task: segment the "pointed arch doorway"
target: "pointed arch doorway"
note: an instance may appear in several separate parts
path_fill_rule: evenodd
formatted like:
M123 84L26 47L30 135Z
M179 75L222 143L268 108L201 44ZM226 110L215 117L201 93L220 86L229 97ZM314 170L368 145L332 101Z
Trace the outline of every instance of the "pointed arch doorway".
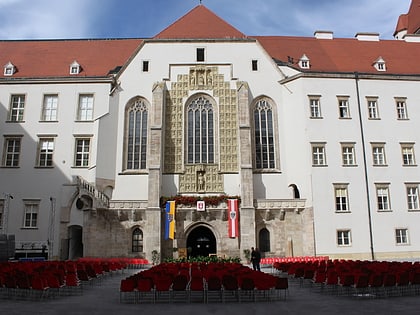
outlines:
M216 239L212 231L208 228L204 226L198 226L191 231L188 236L187 241L188 257L194 257L203 256L205 257L211 254L216 254L217 252Z

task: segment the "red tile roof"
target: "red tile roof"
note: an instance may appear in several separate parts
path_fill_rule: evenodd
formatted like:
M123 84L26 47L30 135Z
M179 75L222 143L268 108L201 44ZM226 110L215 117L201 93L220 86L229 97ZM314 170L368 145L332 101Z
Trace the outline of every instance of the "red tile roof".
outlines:
M398 32L406 30L408 35L409 34L415 34L420 28L420 0L412 0L408 13L400 15L394 34L395 36Z
M246 38L246 36L235 28L208 9L203 5L198 5L193 9L154 37L156 39L214 39L237 38Z
M407 42L396 40L366 41L355 39L320 39L305 37L289 37L281 36L277 37L267 36L255 37L261 44L271 57L280 61L287 62L290 55L296 63L305 54L310 60L311 67L309 71L331 72L343 72L380 73L372 66L379 57L383 58L386 64L386 74L420 74L420 65L418 62L418 56L420 56L420 43ZM295 63L294 67L298 67Z
M119 66L123 66L136 49L143 41L139 39L126 39L122 40L114 39L109 40L105 39L101 40L40 40L18 41L0 41L0 66L6 65L9 61L17 68L17 72L11 78L76 77L106 77L110 71ZM69 75L70 65L73 61L77 61L83 70L77 75ZM3 78L1 70L0 77Z

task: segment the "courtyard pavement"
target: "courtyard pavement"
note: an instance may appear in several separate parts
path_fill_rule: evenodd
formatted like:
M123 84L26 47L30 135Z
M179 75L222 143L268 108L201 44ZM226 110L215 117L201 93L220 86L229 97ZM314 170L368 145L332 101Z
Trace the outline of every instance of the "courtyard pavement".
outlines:
M158 315L166 313L173 315L194 315L221 314L236 315L259 314L263 315L280 314L340 314L402 314L406 315L415 314L420 314L420 296L408 296L384 298L376 298L337 296L317 292L314 288L300 285L299 280L289 279L289 292L286 300L272 302L209 304L200 304L196 303L190 304L126 304L120 303L119 290L120 280L140 270L124 270L124 272L106 276L100 285L84 285L83 295L75 296L63 296L52 299L46 299L42 301L10 300L0 299L0 314L41 314L45 315L52 314L64 315L69 314L87 314L91 315L100 314L132 315L137 314ZM272 270L268 268L262 271L269 272Z

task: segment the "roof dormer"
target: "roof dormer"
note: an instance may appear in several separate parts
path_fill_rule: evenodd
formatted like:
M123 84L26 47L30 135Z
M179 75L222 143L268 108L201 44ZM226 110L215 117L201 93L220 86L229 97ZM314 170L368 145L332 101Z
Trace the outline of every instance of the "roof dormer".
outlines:
M310 69L310 59L305 55L307 54L303 54L301 58L299 60L298 64L301 69Z
M373 65L377 71L381 71L382 72L386 71L386 64L385 60L381 57L379 57L374 63Z
M80 73L81 71L81 67L79 63L75 60L75 62L74 60L72 64L71 62L70 69L70 75L75 75Z
M4 76L12 76L16 71L16 67L9 61L4 67Z

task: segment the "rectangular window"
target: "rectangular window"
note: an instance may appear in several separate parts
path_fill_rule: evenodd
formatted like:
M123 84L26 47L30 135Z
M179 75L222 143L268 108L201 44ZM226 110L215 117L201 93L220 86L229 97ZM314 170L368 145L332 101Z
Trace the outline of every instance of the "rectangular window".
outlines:
M348 97L340 97L338 98L339 112L339 118L351 118L350 114L349 101Z
M378 105L378 101L377 98L369 98L367 99L368 111L368 118L371 119L379 119Z
M205 60L205 49L203 48L197 48L196 53L196 61L199 62L204 62Z
M16 137L12 137L8 138L6 136L5 140L3 157L3 161L2 165L5 167L17 167L19 166L19 162L21 149L21 138Z
M377 184L376 187L377 203L378 211L390 211L391 209L390 203L389 186L388 184Z
M142 71L144 72L148 72L149 70L149 61L145 60L142 62Z
M258 71L258 61L256 60L252 60L252 71Z
M52 167L53 165L54 142L54 138L40 138L39 142L38 153L38 161L37 166L40 167Z
M342 160L343 166L352 166L356 165L355 155L355 151L354 144L348 143L343 143L342 146Z
M44 95L44 99L42 113L42 118L40 118L44 121L57 121L57 113L58 99L58 95Z
M324 166L326 165L326 161L325 144L312 144L312 162L313 166Z
M347 184L342 184L338 185L334 185L335 203L335 208L336 212L349 212L348 191Z
M373 163L373 165L378 166L382 166L386 165L385 153L385 149L384 144L372 144Z
M414 152L414 148L413 144L401 144L402 155L403 163L404 166L412 166L416 165Z
M75 150L75 166L78 167L88 167L89 165L90 144L90 139L89 139L83 138L85 139L76 139Z
M93 120L93 95L91 94L83 94L79 96L79 97L78 120L82 121L86 121Z
M310 114L310 118L321 118L321 111L320 98L318 97L309 97Z
M351 244L351 231L349 230L338 230L337 233L337 242L338 246L350 246Z
M396 98L396 105L397 115L397 119L402 120L407 120L408 118L406 102L406 99L398 98Z
M396 243L398 245L405 245L409 244L408 233L408 229L404 228L400 229L396 229L395 231Z
M24 228L33 228L37 227L37 223L39 206L39 202L37 201L25 201L24 208Z
M23 121L24 117L25 99L25 95L12 95L11 98L10 108L9 115L9 121L18 122L19 122Z
M406 187L407 196L408 210L420 210L419 207L419 191L418 184L407 184Z

